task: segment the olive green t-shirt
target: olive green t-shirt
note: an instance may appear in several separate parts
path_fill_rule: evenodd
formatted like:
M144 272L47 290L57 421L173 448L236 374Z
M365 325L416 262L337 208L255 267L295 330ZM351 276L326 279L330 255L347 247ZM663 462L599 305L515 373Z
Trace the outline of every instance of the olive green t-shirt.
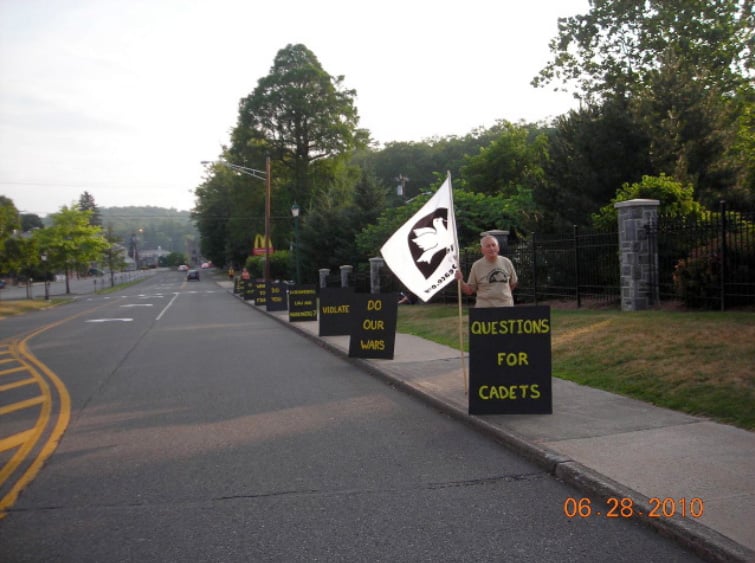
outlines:
M476 291L476 307L501 307L514 305L513 297L511 291L511 284L516 284L518 280L513 264L508 258L499 255L494 262L490 262L484 257L476 261L471 268L467 283Z

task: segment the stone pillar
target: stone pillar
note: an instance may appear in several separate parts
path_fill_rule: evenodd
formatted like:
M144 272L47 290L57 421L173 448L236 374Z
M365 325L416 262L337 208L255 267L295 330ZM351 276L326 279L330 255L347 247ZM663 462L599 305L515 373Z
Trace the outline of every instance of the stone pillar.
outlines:
M327 286L327 278L330 273L330 269L324 268L318 270L319 274L319 287L322 288L326 288Z
M348 280L349 275L353 270L353 266L349 265L340 265L341 284L341 288L345 288L349 287Z
M499 254L502 255L508 250L508 241L509 231L503 230L491 230L480 233L480 238L490 235L496 238L499 244Z
M384 260L380 257L374 257L369 259L370 265L370 284L371 290L369 291L373 294L379 294L381 290L380 277L380 269L384 264Z
M620 255L621 307L623 311L645 310L658 302L659 291L656 272L658 271L656 237L648 237L647 225L654 229L657 220L659 201L648 199L637 199L614 203L618 216L619 251Z

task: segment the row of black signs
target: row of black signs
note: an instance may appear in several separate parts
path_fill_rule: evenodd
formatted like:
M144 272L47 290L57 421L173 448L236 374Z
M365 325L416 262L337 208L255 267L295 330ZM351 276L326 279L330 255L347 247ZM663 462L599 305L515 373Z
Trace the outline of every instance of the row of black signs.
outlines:
M551 323L549 306L521 306L501 308L470 308L469 313L469 414L552 414L551 367ZM265 306L269 312L289 309L289 322L319 321L318 336L350 335L349 357L394 359L398 304L398 294L357 294L350 288L317 288L313 285L295 286L274 282L269 283L252 281L243 285L240 291L245 299L254 299L257 306Z
M290 322L319 321L319 336L350 335L350 357L392 359L394 355L398 300L398 294L357 294L350 288L317 288L313 285L291 285L279 282L249 281L239 280L238 291L245 300L254 300L256 306L264 306L267 311L288 311Z

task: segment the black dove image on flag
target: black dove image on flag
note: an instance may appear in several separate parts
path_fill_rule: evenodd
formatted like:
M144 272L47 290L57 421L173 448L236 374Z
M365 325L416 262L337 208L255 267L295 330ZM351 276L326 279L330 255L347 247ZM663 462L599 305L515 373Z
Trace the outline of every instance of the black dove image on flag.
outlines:
M458 243L450 173L437 192L426 202L424 206L391 236L381 249L381 253L387 265L408 289L423 301L428 301L432 296L454 280L454 275L458 267Z

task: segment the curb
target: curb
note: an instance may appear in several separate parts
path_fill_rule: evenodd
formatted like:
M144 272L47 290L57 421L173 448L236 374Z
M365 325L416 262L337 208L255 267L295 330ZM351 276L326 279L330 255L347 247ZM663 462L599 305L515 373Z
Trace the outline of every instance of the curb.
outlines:
M470 415L466 411L448 403L444 399L394 376L363 359L349 357L347 353L289 322L239 298L244 303L302 335L326 350L337 355L370 374L434 407L457 420L489 436L499 443L540 467L553 476L587 494L605 501L608 497L632 499L636 509L647 515L653 507L645 496L559 453L531 442L512 431L503 429L475 415ZM755 563L755 552L698 522L689 518L675 515L670 518L652 518L645 516L634 516L638 521L708 561L716 563Z

